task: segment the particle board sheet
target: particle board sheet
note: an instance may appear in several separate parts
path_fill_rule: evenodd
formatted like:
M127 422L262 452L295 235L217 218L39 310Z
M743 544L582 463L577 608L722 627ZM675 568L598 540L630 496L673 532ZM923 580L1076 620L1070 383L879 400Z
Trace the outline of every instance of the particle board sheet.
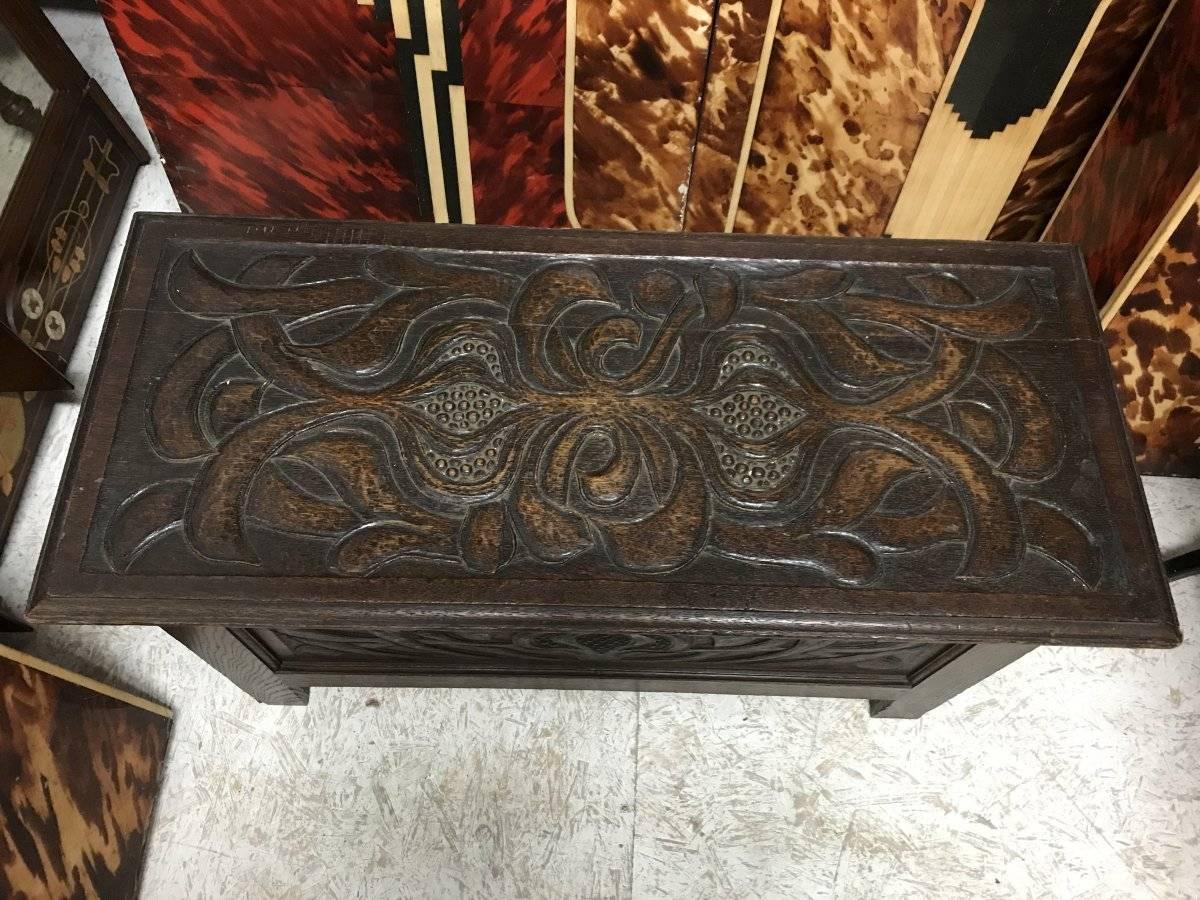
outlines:
M581 227L681 231L696 136L714 0L568 0L568 59L571 117L566 129L567 210L571 223Z
M1049 6L1039 0L983 0L976 5L969 24L887 226L887 233L899 237L981 239L987 236L1044 129L1109 0L1069 0Z
M1200 0L1175 0L1044 234L1044 240L1077 243L1083 252L1096 301L1105 316L1116 309L1139 280L1190 205L1189 192L1194 185L1200 160L1200 54Z
M1200 199L1192 204L1105 332L1138 468L1145 474L1200 477L1200 270Z
M736 231L871 236L881 234L902 186L970 14L970 1L906 0L885 5L859 0L783 0L734 225Z
M1114 0L1104 14L1034 148L988 237L994 240L1038 240L1116 101L1169 4L1169 0Z
M170 711L0 645L0 768L5 775L0 793L0 896L15 898L93 897L116 900L137 898L143 859L171 723Z

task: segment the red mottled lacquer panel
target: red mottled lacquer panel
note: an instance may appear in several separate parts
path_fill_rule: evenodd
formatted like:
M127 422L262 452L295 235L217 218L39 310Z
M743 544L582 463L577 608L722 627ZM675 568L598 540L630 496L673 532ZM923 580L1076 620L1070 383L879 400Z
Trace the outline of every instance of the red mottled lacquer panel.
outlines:
M399 219L415 219L417 207L399 80L393 66L393 48L388 25L375 21L373 9L343 0L316 0L300 4L240 3L233 0L102 0L102 11L181 204L199 213Z
M1100 22L1001 212L988 238L1004 240L1037 240L1120 94L1170 0L1113 0Z
M477 223L547 227L567 226L563 189L563 110L561 104L556 107L467 101L467 112Z
M1200 105L1197 101L1200 67L1200 0L1177 0L1097 141L1044 236L1046 240L1078 243L1083 251L1097 303L1103 306L1147 244L1196 171L1200 132Z
M564 96L566 0L459 0L464 86L467 99L508 103L562 107Z
M1200 264L1200 203L1192 206L1105 332L1139 470L1146 474L1200 477Z
M101 9L127 72L150 77L226 78L245 83L293 84L342 89L399 92L399 85L392 68L393 48L391 32L386 23L375 21L373 7L357 5L353 0L304 0L300 2L248 2L244 0L100 0Z
M131 80L145 116L152 125L180 202L201 213L412 220L416 215L416 195L411 179L402 108L394 97L365 92L330 94L293 85L246 84L226 79L216 80L134 76Z

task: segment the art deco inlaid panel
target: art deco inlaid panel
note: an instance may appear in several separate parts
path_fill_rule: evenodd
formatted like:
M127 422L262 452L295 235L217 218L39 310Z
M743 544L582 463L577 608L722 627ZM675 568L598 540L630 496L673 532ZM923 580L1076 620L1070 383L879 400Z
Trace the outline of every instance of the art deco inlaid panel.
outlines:
M1048 226L1042 239L1078 244L1084 256L1098 306L1103 309L1120 303L1141 277L1138 266L1149 261L1166 234L1158 234L1163 222L1195 186L1198 167L1196 147L1200 144L1200 108L1195 88L1200 81L1200 4L1185 1L1172 4L1159 29Z
M993 240L1038 240L1042 232L1121 93L1170 0L1113 0L1103 15L1042 132L988 237Z
M1074 341L1047 268L597 256L278 245L198 240L169 246L150 302L83 564L93 571L118 573L462 577L659 579L724 584L855 585L881 589L1026 590L1050 594L1119 588L1127 582L1122 554L1099 551L1109 515L1080 394L1066 370Z
M0 304L0 313L10 329L63 370L70 359L123 206L141 160L140 149L129 146L90 100L84 104L58 152L61 177L56 177L24 234L20 251L0 265L10 265L18 277ZM7 533L57 397L46 392L1 392L0 397L0 544Z

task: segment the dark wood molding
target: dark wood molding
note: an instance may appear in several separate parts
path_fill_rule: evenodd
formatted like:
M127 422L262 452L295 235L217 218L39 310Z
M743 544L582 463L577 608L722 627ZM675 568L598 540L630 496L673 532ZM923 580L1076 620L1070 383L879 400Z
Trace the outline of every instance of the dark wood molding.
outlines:
M871 699L869 707L871 716L878 718L918 718L1025 655L1034 646L1017 644L976 644L920 681L913 689L895 699L887 700Z
M183 626L163 629L169 634L259 702L280 705L306 705L309 693L307 688L291 686L278 676L270 666L237 637L237 632L228 628L195 626Z
M1054 644L1172 647L1180 637L1139 482L1133 472L1079 255L1067 246L907 241L851 241L149 216L137 216L33 593L35 620L146 623L225 634L223 651L277 690L323 684L512 683L667 685L852 695L922 708L1003 657L973 647Z

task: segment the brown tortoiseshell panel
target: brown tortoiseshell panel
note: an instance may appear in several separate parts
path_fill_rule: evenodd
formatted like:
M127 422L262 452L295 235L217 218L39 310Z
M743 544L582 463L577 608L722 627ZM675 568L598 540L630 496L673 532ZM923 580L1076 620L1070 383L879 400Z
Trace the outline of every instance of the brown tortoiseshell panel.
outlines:
M577 0L575 45L574 82L571 177L575 217L583 227L649 230L680 230L696 132L712 16L712 0Z
M561 103L555 106L467 101L467 108L476 218L481 223L546 227L567 227L563 189L563 109Z
M137 896L143 859L170 728L167 710L151 711L42 670L39 661L0 647L0 890L5 898L80 897L134 900Z
M1120 94L1170 0L1114 0L1104 14L988 238L1006 240L1036 240L1042 233L1054 210Z
M1146 474L1200 477L1200 202L1187 213L1105 332L1139 470Z
M243 0L99 0L99 5L127 73L148 78L166 76L186 78L227 79L243 83L289 84L340 90L398 93L399 85L393 71L393 42L389 28L376 20L373 9L350 0L306 0L300 3L256 3Z
M730 0L718 4L718 15L712 40L705 91L688 193L685 229L695 231L723 231L736 177L743 141L747 128L771 6L773 0Z
M1097 140L1044 235L1045 240L1077 243L1083 252L1098 306L1103 306L1116 290L1197 171L1197 149L1200 145L1200 106L1196 97L1200 77L1200 3L1182 0L1171 7L1158 33Z
M512 104L551 106L561 110L564 101L565 69L565 26L566 0L459 0L464 89L467 99Z
M396 96L366 92L331 94L305 86L244 83L226 79L215 80L133 75L131 81L148 121L159 124L154 133L180 202L196 213L217 214L241 212L411 220L417 213L402 107Z
M735 225L735 231L870 236L882 234L971 11L969 0L908 0L884 5L870 0L784 0Z

